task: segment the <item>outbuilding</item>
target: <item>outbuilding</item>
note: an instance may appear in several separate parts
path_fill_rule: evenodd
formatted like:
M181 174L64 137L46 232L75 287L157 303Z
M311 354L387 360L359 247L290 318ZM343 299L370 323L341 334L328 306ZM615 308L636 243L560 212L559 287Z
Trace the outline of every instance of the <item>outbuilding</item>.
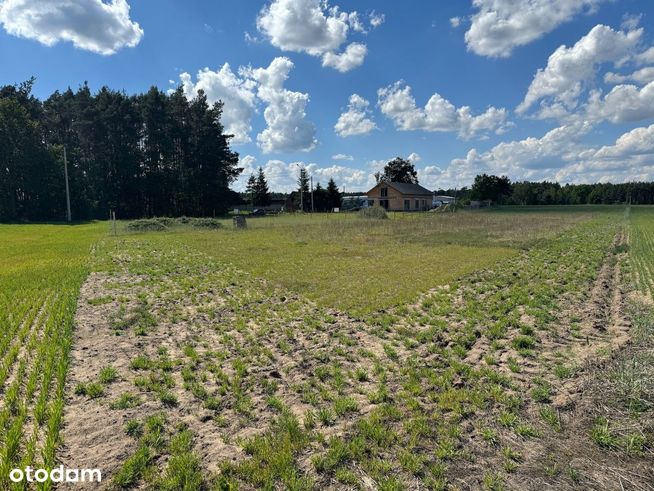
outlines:
M389 211L425 211L431 208L433 192L417 184L410 183L392 182L381 181L367 192L368 206L380 206Z
M435 195L433 198L433 205L434 207L438 207L456 202L456 201L455 197L444 195Z

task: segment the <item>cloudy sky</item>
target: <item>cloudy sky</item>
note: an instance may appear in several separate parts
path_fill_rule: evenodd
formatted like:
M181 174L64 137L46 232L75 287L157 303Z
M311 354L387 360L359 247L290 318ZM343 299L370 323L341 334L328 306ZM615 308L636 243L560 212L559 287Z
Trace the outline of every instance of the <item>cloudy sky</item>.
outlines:
M202 88L211 100L224 100L224 121L247 173L262 165L274 190L293 189L298 165L304 165L323 185L331 176L348 191L364 190L373 182L372 174L397 155L412 159L419 171L420 183L433 189L469 185L478 172L507 175L513 180L556 180L563 183L654 180L654 2L647 0L357 0L0 0L0 84L11 84L36 76L35 94L40 97L87 81L94 90L104 85L131 93L145 91L153 84L165 90L181 85L189 97ZM235 185L242 189L247 175Z

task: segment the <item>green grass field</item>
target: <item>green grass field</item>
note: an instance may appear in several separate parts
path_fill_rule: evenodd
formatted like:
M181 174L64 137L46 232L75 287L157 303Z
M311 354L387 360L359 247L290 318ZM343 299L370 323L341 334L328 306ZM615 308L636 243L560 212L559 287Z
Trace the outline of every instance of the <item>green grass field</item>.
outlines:
M652 259L654 256L654 209L650 207L632 207L631 212L632 232L633 238L631 247L634 266L634 270L638 287L644 294L654 295L654 265Z
M645 490L653 471L647 464L654 448L652 366L654 323L651 312L654 207L521 207L448 214L397 214L386 220L363 219L354 214L250 218L248 230L234 230L228 220L218 231L176 227L164 232L132 233L122 223L115 236L106 222L77 225L0 225L0 356L0 486L11 487L6 477L12 467L36 466L101 467L109 489L414 489L515 489L527 482L559 488L614 489L619 475Z
M224 221L224 229L214 232L184 230L156 240L179 240L222 262L226 262L308 297L324 307L333 307L355 315L364 315L410 302L420 293L504 258L509 257L590 217L596 209L583 208L574 213L561 207L558 211L541 210L535 220L531 210L514 213L488 213L462 212L454 214L391 214L390 220L363 220L356 214L266 217L250 219L247 230L234 231L229 221Z
M62 225L0 225L0 386L2 390L2 403L0 410L0 482L3 487L7 486L9 470L20 465L54 466L56 449L60 442L59 434L64 408L64 389L73 334L73 318L80 287L90 270L92 246L104 235L106 227L100 224L70 226Z

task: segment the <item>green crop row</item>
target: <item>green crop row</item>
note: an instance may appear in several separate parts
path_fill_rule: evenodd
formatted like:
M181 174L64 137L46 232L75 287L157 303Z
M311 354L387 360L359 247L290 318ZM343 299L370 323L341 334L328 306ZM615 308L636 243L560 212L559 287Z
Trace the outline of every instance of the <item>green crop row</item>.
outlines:
M29 466L49 469L55 466L55 452L60 441L59 434L63 416L64 392L73 332L73 321L80 287L89 270L89 256L92 245L104 231L104 225L90 224L72 227L49 225L0 225L0 488L26 488L26 484L11 483L8 476L11 469Z

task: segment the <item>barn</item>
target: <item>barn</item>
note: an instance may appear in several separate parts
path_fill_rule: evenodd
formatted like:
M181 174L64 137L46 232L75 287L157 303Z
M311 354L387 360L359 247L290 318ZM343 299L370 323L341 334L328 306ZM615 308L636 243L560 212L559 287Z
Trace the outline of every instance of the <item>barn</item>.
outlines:
M368 206L380 206L390 211L423 211L431 209L433 192L417 184L396 182L387 182L381 181L367 192Z

